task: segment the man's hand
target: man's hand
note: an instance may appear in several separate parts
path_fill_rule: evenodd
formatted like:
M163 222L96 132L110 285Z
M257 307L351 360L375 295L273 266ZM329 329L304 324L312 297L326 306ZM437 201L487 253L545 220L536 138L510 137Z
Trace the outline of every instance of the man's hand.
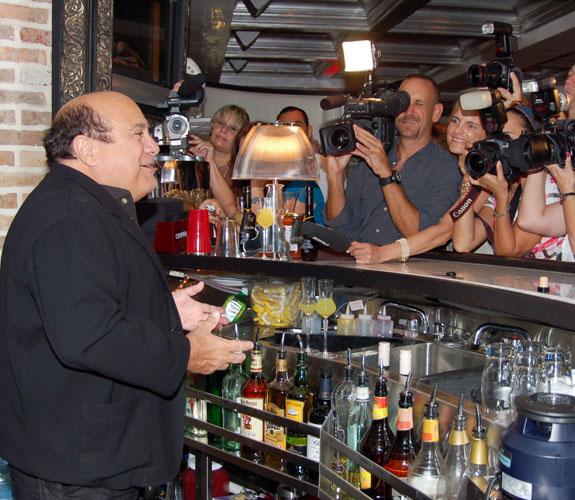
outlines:
M382 247L367 243L353 242L347 252L351 254L356 260L356 263L361 264L372 264L382 262L380 254L380 250Z
M226 311L221 307L205 304L192 299L191 297L202 291L204 287L204 283L200 282L192 286L173 292L173 296L178 310L184 330L192 330L209 317L212 312L216 311L222 314ZM221 329L222 326L229 323L228 319L218 315L219 321L213 328Z
M243 362L245 358L244 352L253 348L252 342L246 341L227 340L212 334L211 332L220 322L220 313L214 310L202 324L189 333L186 337L190 343L190 355L188 363L187 370L194 373L205 374L210 374L217 370L226 370L229 364L238 364Z
M372 134L361 127L354 124L354 131L357 140L356 145L356 150L352 153L364 159L376 175L382 178L388 177L393 173L386 153L380 140Z
M342 155L334 156L330 155L326 157L326 163L328 174L333 174L338 175L342 173L348 164L350 160L352 155L348 154L344 154L346 155Z

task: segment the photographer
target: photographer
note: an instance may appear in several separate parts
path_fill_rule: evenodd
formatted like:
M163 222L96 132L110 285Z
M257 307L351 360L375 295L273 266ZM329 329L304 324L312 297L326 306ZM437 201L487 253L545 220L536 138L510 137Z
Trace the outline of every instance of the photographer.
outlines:
M396 117L395 122L399 136L388 155L379 140L363 128L353 125L358 147L350 154L339 156L328 156L328 197L324 214L327 225L343 232L352 240L380 246L414 234L438 222L443 215L456 199L461 179L456 160L431 139L432 125L440 119L443 107L439 100L438 87L432 79L424 75L412 75L403 81L399 90L405 90L411 97L411 103L408 109ZM353 154L364 160L349 168L348 185L344 188L344 170Z

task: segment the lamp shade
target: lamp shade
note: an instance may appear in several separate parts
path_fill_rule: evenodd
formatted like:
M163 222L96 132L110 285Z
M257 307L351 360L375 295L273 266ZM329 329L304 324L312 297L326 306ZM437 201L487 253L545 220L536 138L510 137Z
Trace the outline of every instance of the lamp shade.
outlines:
M302 180L319 180L319 170L315 160L313 147L301 126L295 124L277 123L257 123L248 133L234 163L233 179L279 179Z

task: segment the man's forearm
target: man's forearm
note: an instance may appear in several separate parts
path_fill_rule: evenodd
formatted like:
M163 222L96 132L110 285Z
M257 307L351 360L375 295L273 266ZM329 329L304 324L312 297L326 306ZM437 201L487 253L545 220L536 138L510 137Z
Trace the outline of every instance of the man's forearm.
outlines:
M419 210L411 203L400 185L396 184L391 184L382 188L390 214L394 224L400 233L405 237L411 236L419 231Z
M328 176L328 197L326 203L327 218L330 220L338 216L342 211L346 202L343 174L341 173L334 174L330 173Z

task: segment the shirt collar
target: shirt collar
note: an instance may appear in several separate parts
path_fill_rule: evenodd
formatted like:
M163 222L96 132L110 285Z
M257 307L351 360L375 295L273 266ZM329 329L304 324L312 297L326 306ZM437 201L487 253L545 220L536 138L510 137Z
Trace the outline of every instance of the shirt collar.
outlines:
M135 222L137 222L137 215L134 201L129 191L122 188L111 186L103 185L102 187L116 200L125 211L130 218Z

